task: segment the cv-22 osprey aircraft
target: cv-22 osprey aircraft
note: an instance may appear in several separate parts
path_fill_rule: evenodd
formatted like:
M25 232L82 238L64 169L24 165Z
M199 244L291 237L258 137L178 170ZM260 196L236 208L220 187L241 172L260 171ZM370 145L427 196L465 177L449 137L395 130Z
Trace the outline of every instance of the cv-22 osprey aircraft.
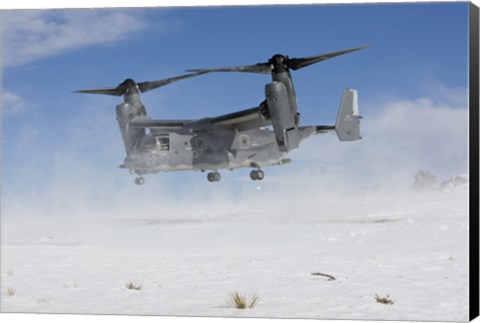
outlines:
M265 176L262 168L266 166L281 165L290 162L285 156L293 149L298 148L301 141L312 135L335 131L340 141L352 141L361 139L359 126L360 122L357 93L354 89L344 89L335 125L322 125L304 126L300 125L300 116L290 70L297 70L328 59L365 48L365 46L304 58L291 58L279 54L275 55L266 62L245 66L188 70L189 74L158 81L137 83L129 78L114 88L107 88L75 91L81 93L101 94L123 96L124 102L116 106L116 115L126 152L126 156L120 168L125 168L137 176L134 183L141 186L145 182L143 175L152 173L193 170L208 171L207 179L211 182L218 182L221 178L220 169L253 168L249 175L252 180L262 180ZM154 120L149 117L140 97L141 93L178 81L204 74L209 72L239 72L271 74L272 82L265 85L265 99L256 107L214 117L208 117L192 120Z

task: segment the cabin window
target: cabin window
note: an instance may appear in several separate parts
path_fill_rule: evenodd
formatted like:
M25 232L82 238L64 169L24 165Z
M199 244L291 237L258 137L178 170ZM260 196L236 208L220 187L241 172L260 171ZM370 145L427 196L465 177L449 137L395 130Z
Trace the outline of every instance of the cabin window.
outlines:
M162 135L156 136L157 145L160 151L170 151L170 138L168 134L164 134Z
M248 135L240 135L239 139L240 141L240 148L244 149L248 149L250 145L250 140Z

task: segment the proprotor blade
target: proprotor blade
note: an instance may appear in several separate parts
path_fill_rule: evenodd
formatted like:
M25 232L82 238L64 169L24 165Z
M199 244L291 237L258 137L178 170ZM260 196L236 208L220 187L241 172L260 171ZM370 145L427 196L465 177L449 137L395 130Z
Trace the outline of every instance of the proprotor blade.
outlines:
M198 69L186 70L190 72L241 72L252 73L269 74L274 71L283 70L286 68L296 70L333 57L345 54L362 49L368 46L363 46L340 51L328 53L320 55L303 58L294 58L290 59L286 56L278 54L273 56L268 62L251 65L230 67L216 68ZM278 66L275 69L274 66Z
M123 93L118 87L116 88L107 88L99 89L83 90L79 90L75 91L75 93L79 93L96 94L101 94L117 96L121 96Z
M240 66L232 67L216 68L200 69L186 70L189 72L202 72L200 71L207 72L242 72L251 73L270 74L272 70L271 65L272 64L266 63L259 63L254 65Z
M141 92L146 92L175 82L193 77L203 74L207 73L209 71L200 71L198 72L179 76L161 80L153 81L142 82L137 84L140 91Z
M105 88L85 90L81 90L75 91L76 93L99 94L118 96L138 91L142 92L146 92L157 88L163 86L182 80L197 76L203 74L207 73L209 71L200 71L200 72L183 75L166 79L158 80L154 81L137 83L131 79L127 79L115 88Z
M362 46L345 50L328 53L309 57L303 58L294 58L288 59L285 63L290 69L297 70L308 66L325 60L331 58L345 54L360 50L365 48L369 46Z
M97 94L103 94L107 95L120 96L125 94L130 91L136 91L137 85L135 81L131 79L126 79L115 88L105 88L86 90L79 90L74 92L78 93Z

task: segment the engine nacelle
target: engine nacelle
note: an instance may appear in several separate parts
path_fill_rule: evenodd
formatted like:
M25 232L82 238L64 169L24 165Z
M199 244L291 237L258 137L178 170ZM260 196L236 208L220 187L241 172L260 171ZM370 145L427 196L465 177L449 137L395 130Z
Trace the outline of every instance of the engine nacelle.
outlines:
M294 107L291 107L286 86L281 82L274 81L274 82L267 84L265 89L267 105L273 128L280 151L288 151L299 146L300 139L298 131L297 122L296 123L298 117Z
M123 103L116 106L117 121L118 123L127 154L130 152L135 145L145 134L145 129L141 128L130 128L129 123L135 118L140 116L145 115L145 109L142 104L137 107L133 104L129 103Z

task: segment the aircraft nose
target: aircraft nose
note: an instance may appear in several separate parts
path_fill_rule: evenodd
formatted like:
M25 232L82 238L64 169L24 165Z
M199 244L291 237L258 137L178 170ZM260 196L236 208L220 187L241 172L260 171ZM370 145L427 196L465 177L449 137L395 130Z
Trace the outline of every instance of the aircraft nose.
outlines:
M132 166L136 164L138 160L138 156L137 156L134 154L129 154L124 160L124 165L128 166Z

